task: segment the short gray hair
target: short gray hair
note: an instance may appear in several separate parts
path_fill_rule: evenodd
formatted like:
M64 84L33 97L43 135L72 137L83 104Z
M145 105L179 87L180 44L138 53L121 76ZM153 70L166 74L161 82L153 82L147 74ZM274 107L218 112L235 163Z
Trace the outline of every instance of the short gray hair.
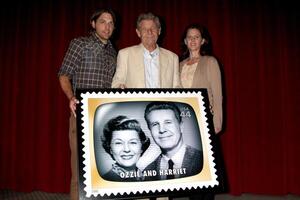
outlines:
M154 21L156 25L159 30L161 29L161 26L159 18L152 13L150 12L146 13L143 13L139 15L136 23L136 27L139 31L140 25L140 23L144 20L150 20Z

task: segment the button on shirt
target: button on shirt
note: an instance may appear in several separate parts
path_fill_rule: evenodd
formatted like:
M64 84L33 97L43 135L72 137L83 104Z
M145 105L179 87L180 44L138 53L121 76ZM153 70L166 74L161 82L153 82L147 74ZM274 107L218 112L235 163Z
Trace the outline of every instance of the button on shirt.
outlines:
M172 158L168 158L167 156L163 155L160 163L160 169L168 169L168 163L169 159L173 159L172 160L174 164L173 169L178 169L182 168L183 161L186 149L186 145L182 145L182 146L179 150ZM165 175L160 178L165 179L166 179L166 175ZM180 176L177 174L176 173L175 178L177 178Z
M155 50L150 53L148 50L144 48L144 56L145 74L145 84L146 88L160 88L160 82L159 63L159 51L158 46Z

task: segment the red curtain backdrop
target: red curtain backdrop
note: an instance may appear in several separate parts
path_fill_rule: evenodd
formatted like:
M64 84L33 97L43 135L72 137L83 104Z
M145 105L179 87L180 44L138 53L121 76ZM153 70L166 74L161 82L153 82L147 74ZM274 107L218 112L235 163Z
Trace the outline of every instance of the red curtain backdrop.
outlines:
M161 17L164 23L162 46L180 55L180 39L186 25L196 22L206 25L211 33L215 53L221 62L224 81L225 130L220 137L227 174L230 194L248 193L282 195L290 193L300 195L300 144L299 118L300 108L300 52L299 48L300 40L299 6L291 0L274 0L270 1L250 0L243 1L237 0L122 0L88 0L66 0L22 1L8 1L0 9L0 115L1 119L0 162L0 189L12 189L20 191L42 190L49 192L68 192L70 177L70 161L68 141L68 103L58 83L57 73L71 38L86 35L89 30L89 17L96 7L109 7L115 10L119 18L119 23L115 38L116 46L120 49L139 42L135 32L135 19L142 12L151 11Z

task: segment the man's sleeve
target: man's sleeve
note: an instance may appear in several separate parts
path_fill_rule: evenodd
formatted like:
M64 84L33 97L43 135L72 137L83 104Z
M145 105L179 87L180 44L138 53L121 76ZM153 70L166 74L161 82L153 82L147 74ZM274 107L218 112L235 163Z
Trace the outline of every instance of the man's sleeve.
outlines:
M173 88L180 88L182 87L181 84L179 72L179 60L177 55L174 55L174 60L173 58L174 65L173 63L174 68L173 81Z
M70 43L70 44L63 60L62 65L58 73L58 76L65 75L66 75L71 78L75 74L76 70L77 67L80 66L81 56L82 48L80 45L80 44L77 39L73 39Z
M113 78L112 84L112 88L119 88L121 84L127 85L126 84L127 73L128 65L128 55L127 51L124 51L120 50L117 57L117 66L115 74Z

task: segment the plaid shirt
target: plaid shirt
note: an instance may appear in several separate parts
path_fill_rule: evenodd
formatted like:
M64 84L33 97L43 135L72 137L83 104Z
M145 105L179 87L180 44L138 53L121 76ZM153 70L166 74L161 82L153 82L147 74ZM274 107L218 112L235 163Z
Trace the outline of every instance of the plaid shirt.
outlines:
M86 88L84 89L93 88L111 88L112 79L116 68L116 51L109 40L107 44L103 44L93 32L89 37L76 38L71 41L67 52L65 56L61 67L59 71L58 75L65 75L69 77L72 81L73 89L75 93L76 88Z

